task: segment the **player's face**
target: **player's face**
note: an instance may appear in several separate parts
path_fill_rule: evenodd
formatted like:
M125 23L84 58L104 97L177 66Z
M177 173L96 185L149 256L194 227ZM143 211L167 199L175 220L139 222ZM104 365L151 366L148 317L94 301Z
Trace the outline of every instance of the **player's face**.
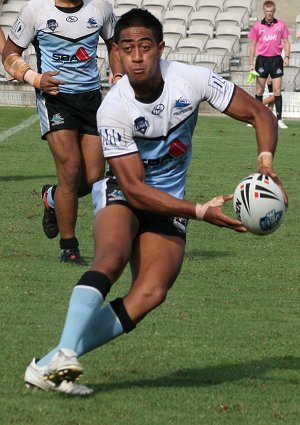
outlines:
M271 22L273 19L274 13L275 15L275 10L274 6L269 6L271 7L264 7L264 12L265 18L267 22Z
M117 48L124 70L128 77L132 85L139 85L161 79L161 76L159 62L164 46L164 42L158 44L154 37L152 30L142 27L131 27L121 31L121 36Z

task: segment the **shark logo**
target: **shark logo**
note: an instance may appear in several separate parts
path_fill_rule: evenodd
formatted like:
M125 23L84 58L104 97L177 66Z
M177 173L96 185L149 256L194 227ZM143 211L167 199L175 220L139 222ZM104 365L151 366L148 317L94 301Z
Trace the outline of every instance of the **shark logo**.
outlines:
M64 123L64 118L59 114L61 113L56 113L58 114L53 115L51 119L51 122L53 126L59 125Z

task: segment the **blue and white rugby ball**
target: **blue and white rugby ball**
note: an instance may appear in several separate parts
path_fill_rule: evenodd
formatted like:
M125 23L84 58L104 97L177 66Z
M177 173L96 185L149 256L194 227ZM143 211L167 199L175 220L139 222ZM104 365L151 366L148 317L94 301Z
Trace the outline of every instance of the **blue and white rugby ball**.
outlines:
M277 230L284 221L285 213L285 206L283 194L279 186L268 176L257 173L244 178L238 185L235 190L233 199L235 212L237 217L250 232L257 235L268 235Z

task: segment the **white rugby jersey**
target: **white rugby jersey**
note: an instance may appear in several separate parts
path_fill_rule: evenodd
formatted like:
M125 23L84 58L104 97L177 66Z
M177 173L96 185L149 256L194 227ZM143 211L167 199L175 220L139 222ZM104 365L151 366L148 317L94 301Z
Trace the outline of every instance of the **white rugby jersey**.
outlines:
M36 49L38 72L43 73L47 71L60 71L56 78L62 80L66 83L60 86L60 91L64 93L74 93L85 92L98 89L100 85L99 71L97 68L96 53L99 36L105 41L113 37L116 19L111 4L105 0L83 0L83 5L70 9L64 8L63 11L57 8L54 0L30 0L21 10L8 37L19 47L27 48L31 42Z
M165 191L178 198L183 198L185 190L186 176L192 153L192 136L197 120L200 101L208 101L213 107L222 112L229 106L234 90L234 84L225 80L208 69L196 66L192 66L175 62L161 60L162 75L164 80L164 88L159 98L154 102L149 104L143 103L135 99L134 92L126 75L109 91L98 111L97 116L98 131L102 138L103 149L105 158L115 157L132 153L139 152L145 167L146 182L150 185Z

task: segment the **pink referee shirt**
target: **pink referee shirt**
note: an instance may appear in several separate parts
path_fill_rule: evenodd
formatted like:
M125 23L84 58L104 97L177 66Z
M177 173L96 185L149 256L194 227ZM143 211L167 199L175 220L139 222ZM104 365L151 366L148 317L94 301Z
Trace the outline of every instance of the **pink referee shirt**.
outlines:
M264 20L257 22L252 28L249 33L248 37L252 40L257 43L256 50L256 55L260 55L269 57L281 55L283 47L282 40L287 39L290 33L286 25L281 19L275 19L271 26L264 24Z

